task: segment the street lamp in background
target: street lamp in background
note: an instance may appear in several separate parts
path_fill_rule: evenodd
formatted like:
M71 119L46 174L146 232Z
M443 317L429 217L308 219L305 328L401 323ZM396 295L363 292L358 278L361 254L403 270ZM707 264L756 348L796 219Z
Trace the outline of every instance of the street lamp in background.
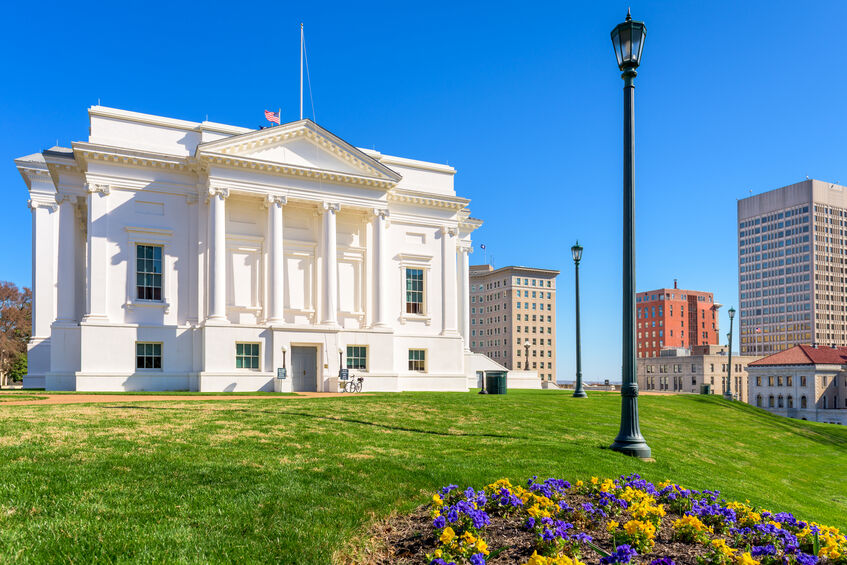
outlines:
M529 369L529 357L530 339L526 338L524 343L525 349L525 354L526 358L525 365L525 370L528 371Z
M646 31L643 22L633 21L628 11L625 22L618 25L610 32L618 65L624 81L623 184L623 252L622 385L621 389L622 403L620 431L610 449L629 455L645 459L650 457L651 451L640 431L638 412L638 389L636 373L635 321L635 236L634 215L635 211L633 162L634 158L634 79L637 74L636 70L640 63Z
M579 288L579 263L582 256L583 248L578 242L571 248L572 254L575 264L575 293L576 315L576 379L573 397L582 398L587 396L583 389L581 365L581 348L580 325L580 311Z
M732 345L733 323L734 316L736 311L732 306L728 311L730 322L730 330L728 334L728 361L727 384L724 394L725 398L729 399L733 398L731 390L732 382Z

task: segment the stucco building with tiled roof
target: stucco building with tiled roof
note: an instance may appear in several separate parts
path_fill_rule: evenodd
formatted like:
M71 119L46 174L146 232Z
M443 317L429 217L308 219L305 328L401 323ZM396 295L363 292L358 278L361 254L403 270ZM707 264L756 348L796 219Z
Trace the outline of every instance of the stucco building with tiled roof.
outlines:
M847 347L834 348L810 345L798 345L750 363L747 368L749 403L779 415L807 420L847 425Z

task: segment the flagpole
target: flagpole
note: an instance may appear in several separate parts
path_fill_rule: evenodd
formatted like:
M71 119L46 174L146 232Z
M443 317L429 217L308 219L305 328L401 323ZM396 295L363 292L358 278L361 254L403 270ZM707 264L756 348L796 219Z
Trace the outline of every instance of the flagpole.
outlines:
M300 120L304 119L303 118L303 53L304 41L303 28L303 24L301 21L300 28L300 93Z

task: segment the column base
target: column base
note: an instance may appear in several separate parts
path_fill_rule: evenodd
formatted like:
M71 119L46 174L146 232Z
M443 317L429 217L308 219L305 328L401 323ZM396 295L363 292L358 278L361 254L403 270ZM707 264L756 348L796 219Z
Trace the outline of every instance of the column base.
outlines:
M109 318L105 315L101 314L87 314L82 317L80 324L82 325L92 323L99 323L108 322Z
M643 460L651 459L651 450L642 436L635 436L634 437L616 438L610 449L621 453L625 455L636 457Z
M218 326L229 325L229 321L226 317L218 315L219 316L210 316L204 320L203 325L206 326Z

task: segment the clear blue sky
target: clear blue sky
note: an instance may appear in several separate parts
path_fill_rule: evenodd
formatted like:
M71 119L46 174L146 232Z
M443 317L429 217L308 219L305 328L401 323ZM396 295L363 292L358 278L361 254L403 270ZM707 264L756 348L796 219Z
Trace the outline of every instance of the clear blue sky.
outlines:
M472 199L472 213L486 222L473 239L485 244L496 265L519 264L559 269L558 379L573 379L573 268L569 247L577 237L585 247L582 266L583 362L587 379L620 378L621 148L621 84L608 33L626 15L627 2L476 3L280 2L78 4L65 2L6 5L0 28L0 218L7 232L0 253L0 279L30 285L30 216L25 185L12 164L16 157L87 138L87 106L97 104L192 120L209 120L251 127L264 124L262 110L283 107L283 121L298 118L298 22L305 22L316 117L320 124L355 145L455 166L457 193ZM678 277L681 287L712 291L726 307L737 303L736 199L811 177L847 183L847 118L844 27L847 2L649 2L637 0L631 3L634 18L646 21L648 35L636 85L637 280L640 291L667 285ZM729 329L724 307L722 333Z

